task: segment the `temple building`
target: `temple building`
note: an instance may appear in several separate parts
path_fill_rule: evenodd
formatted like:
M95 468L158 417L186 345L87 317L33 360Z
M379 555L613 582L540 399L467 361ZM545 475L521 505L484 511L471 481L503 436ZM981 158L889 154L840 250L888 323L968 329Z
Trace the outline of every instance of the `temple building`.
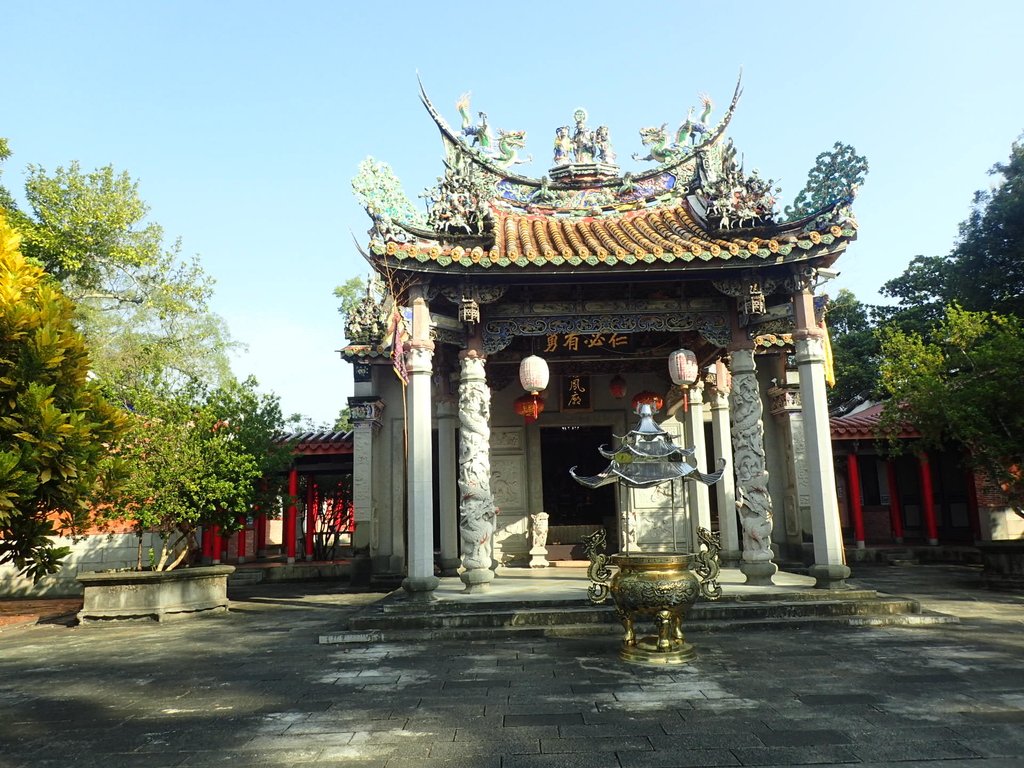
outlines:
M740 85L718 119L711 99L703 95L673 134L664 127L639 129L643 151L632 156L646 170L622 171L607 126L590 127L588 111L579 107L555 130L551 168L541 179L517 174L526 132L493 129L482 111L473 118L468 94L455 103L462 125L452 128L421 88L421 99L443 138L443 175L424 194L426 211L413 206L387 165L367 159L352 185L373 221L365 254L375 272L362 303L348 318L345 358L354 370L353 435L355 545L368 551L377 573L403 574L407 591L427 597L443 574L460 576L469 591L484 591L504 566L529 565L533 526L547 513L549 555L574 557L579 535L603 526L615 547L637 551L695 551L697 526L719 531L723 562L740 567L750 584L771 584L780 557L806 561L821 588L842 586L850 571L845 565L826 399L827 334L821 321L824 300L815 294L858 231L850 206L865 169L847 146L822 154L806 188L785 212L777 211L775 182L745 168L727 130L740 99ZM569 474L593 475L607 463L596 450L629 431L643 402L655 408L659 426L687 447L702 474L726 467L721 481L711 486L674 480L651 488L581 487ZM669 372L672 353L690 372Z

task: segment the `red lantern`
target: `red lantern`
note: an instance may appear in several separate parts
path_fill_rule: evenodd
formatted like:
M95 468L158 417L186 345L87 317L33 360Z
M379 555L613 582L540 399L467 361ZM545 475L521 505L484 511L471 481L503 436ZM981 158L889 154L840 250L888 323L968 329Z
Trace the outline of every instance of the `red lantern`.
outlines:
M522 387L532 395L536 395L547 387L549 379L548 365L544 359L535 355L530 355L521 361L519 374Z
M662 397L656 393L645 389L633 397L632 402L632 407L634 412L638 412L641 405L650 405L655 414L663 408L664 402Z
M524 417L525 423L528 424L535 422L544 409L544 399L537 394L522 395L514 401L514 406L516 414Z
M625 379L621 375L617 375L612 378L609 384L609 390L612 396L616 399L621 399L625 396L627 389L627 384Z

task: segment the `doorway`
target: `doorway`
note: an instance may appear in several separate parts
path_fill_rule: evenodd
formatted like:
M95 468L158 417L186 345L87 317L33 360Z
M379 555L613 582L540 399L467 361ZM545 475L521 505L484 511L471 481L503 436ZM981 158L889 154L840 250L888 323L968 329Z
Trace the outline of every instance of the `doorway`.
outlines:
M618 551L618 528L615 486L611 484L597 489L589 489L576 482L568 472L574 466L578 475L589 476L597 474L605 469L609 462L598 453L599 446L612 444L613 439L611 426L562 426L542 427L540 431L543 496L543 509L549 516L548 558L552 560L579 560L585 558L580 539L600 528L606 529L607 551L611 553Z

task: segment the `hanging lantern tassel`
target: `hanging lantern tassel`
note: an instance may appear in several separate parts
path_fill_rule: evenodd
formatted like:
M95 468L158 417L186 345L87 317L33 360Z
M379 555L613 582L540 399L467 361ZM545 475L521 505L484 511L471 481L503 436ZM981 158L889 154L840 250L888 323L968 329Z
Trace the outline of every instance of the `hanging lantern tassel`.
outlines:
M539 395L524 395L514 400L514 406L516 414L522 416L527 425L532 423L538 420L539 416L544 410L544 399Z
M684 413L688 412L688 389L683 389L683 407Z

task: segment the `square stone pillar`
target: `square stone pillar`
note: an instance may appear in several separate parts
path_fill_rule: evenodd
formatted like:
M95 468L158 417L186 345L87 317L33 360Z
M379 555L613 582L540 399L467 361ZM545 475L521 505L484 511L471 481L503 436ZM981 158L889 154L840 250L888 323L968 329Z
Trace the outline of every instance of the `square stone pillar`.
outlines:
M806 454L809 472L811 519L813 540L814 564L809 570L809 575L816 577L818 588L843 588L851 572L845 563L844 546L837 499L824 371L825 358L823 341L824 331L818 328L814 318L813 296L809 288L795 293L793 297L797 330L794 334L803 418Z
M704 409L703 382L698 382L688 390L689 406L682 415L685 428L686 444L694 449L693 462L699 472L706 474L708 470L707 451L704 429ZM692 482L687 484L687 501L691 525L690 540L695 551L699 546L698 528L704 528L710 531L712 526L710 504L710 489L705 483Z
M352 543L353 549L357 551L371 547L371 532L375 514L373 456L375 438L381 427L381 417L384 407L384 402L375 396L349 397L348 402L353 429L353 519L355 526Z
M457 576L460 563L458 552L458 520L459 516L457 494L456 433L458 425L458 404L452 400L444 399L437 402L438 456L437 455L440 513L440 528L441 572L442 576Z
M411 340L406 351L406 365L408 373L406 427L408 431L407 492L407 515L408 551L407 574L402 586L413 598L430 600L432 591L438 587L439 580L434 574L433 510L432 402L432 363L433 345L429 338L429 312L420 287L411 290L413 317Z
M719 519L719 530L721 546L719 557L723 567L737 567L741 559L735 491L735 470L733 466L733 454L730 433L729 389L728 374L723 363L717 363L716 368L716 385L708 390L708 397L712 425L714 465L718 465L720 460L724 460L726 469L720 481L714 485Z

